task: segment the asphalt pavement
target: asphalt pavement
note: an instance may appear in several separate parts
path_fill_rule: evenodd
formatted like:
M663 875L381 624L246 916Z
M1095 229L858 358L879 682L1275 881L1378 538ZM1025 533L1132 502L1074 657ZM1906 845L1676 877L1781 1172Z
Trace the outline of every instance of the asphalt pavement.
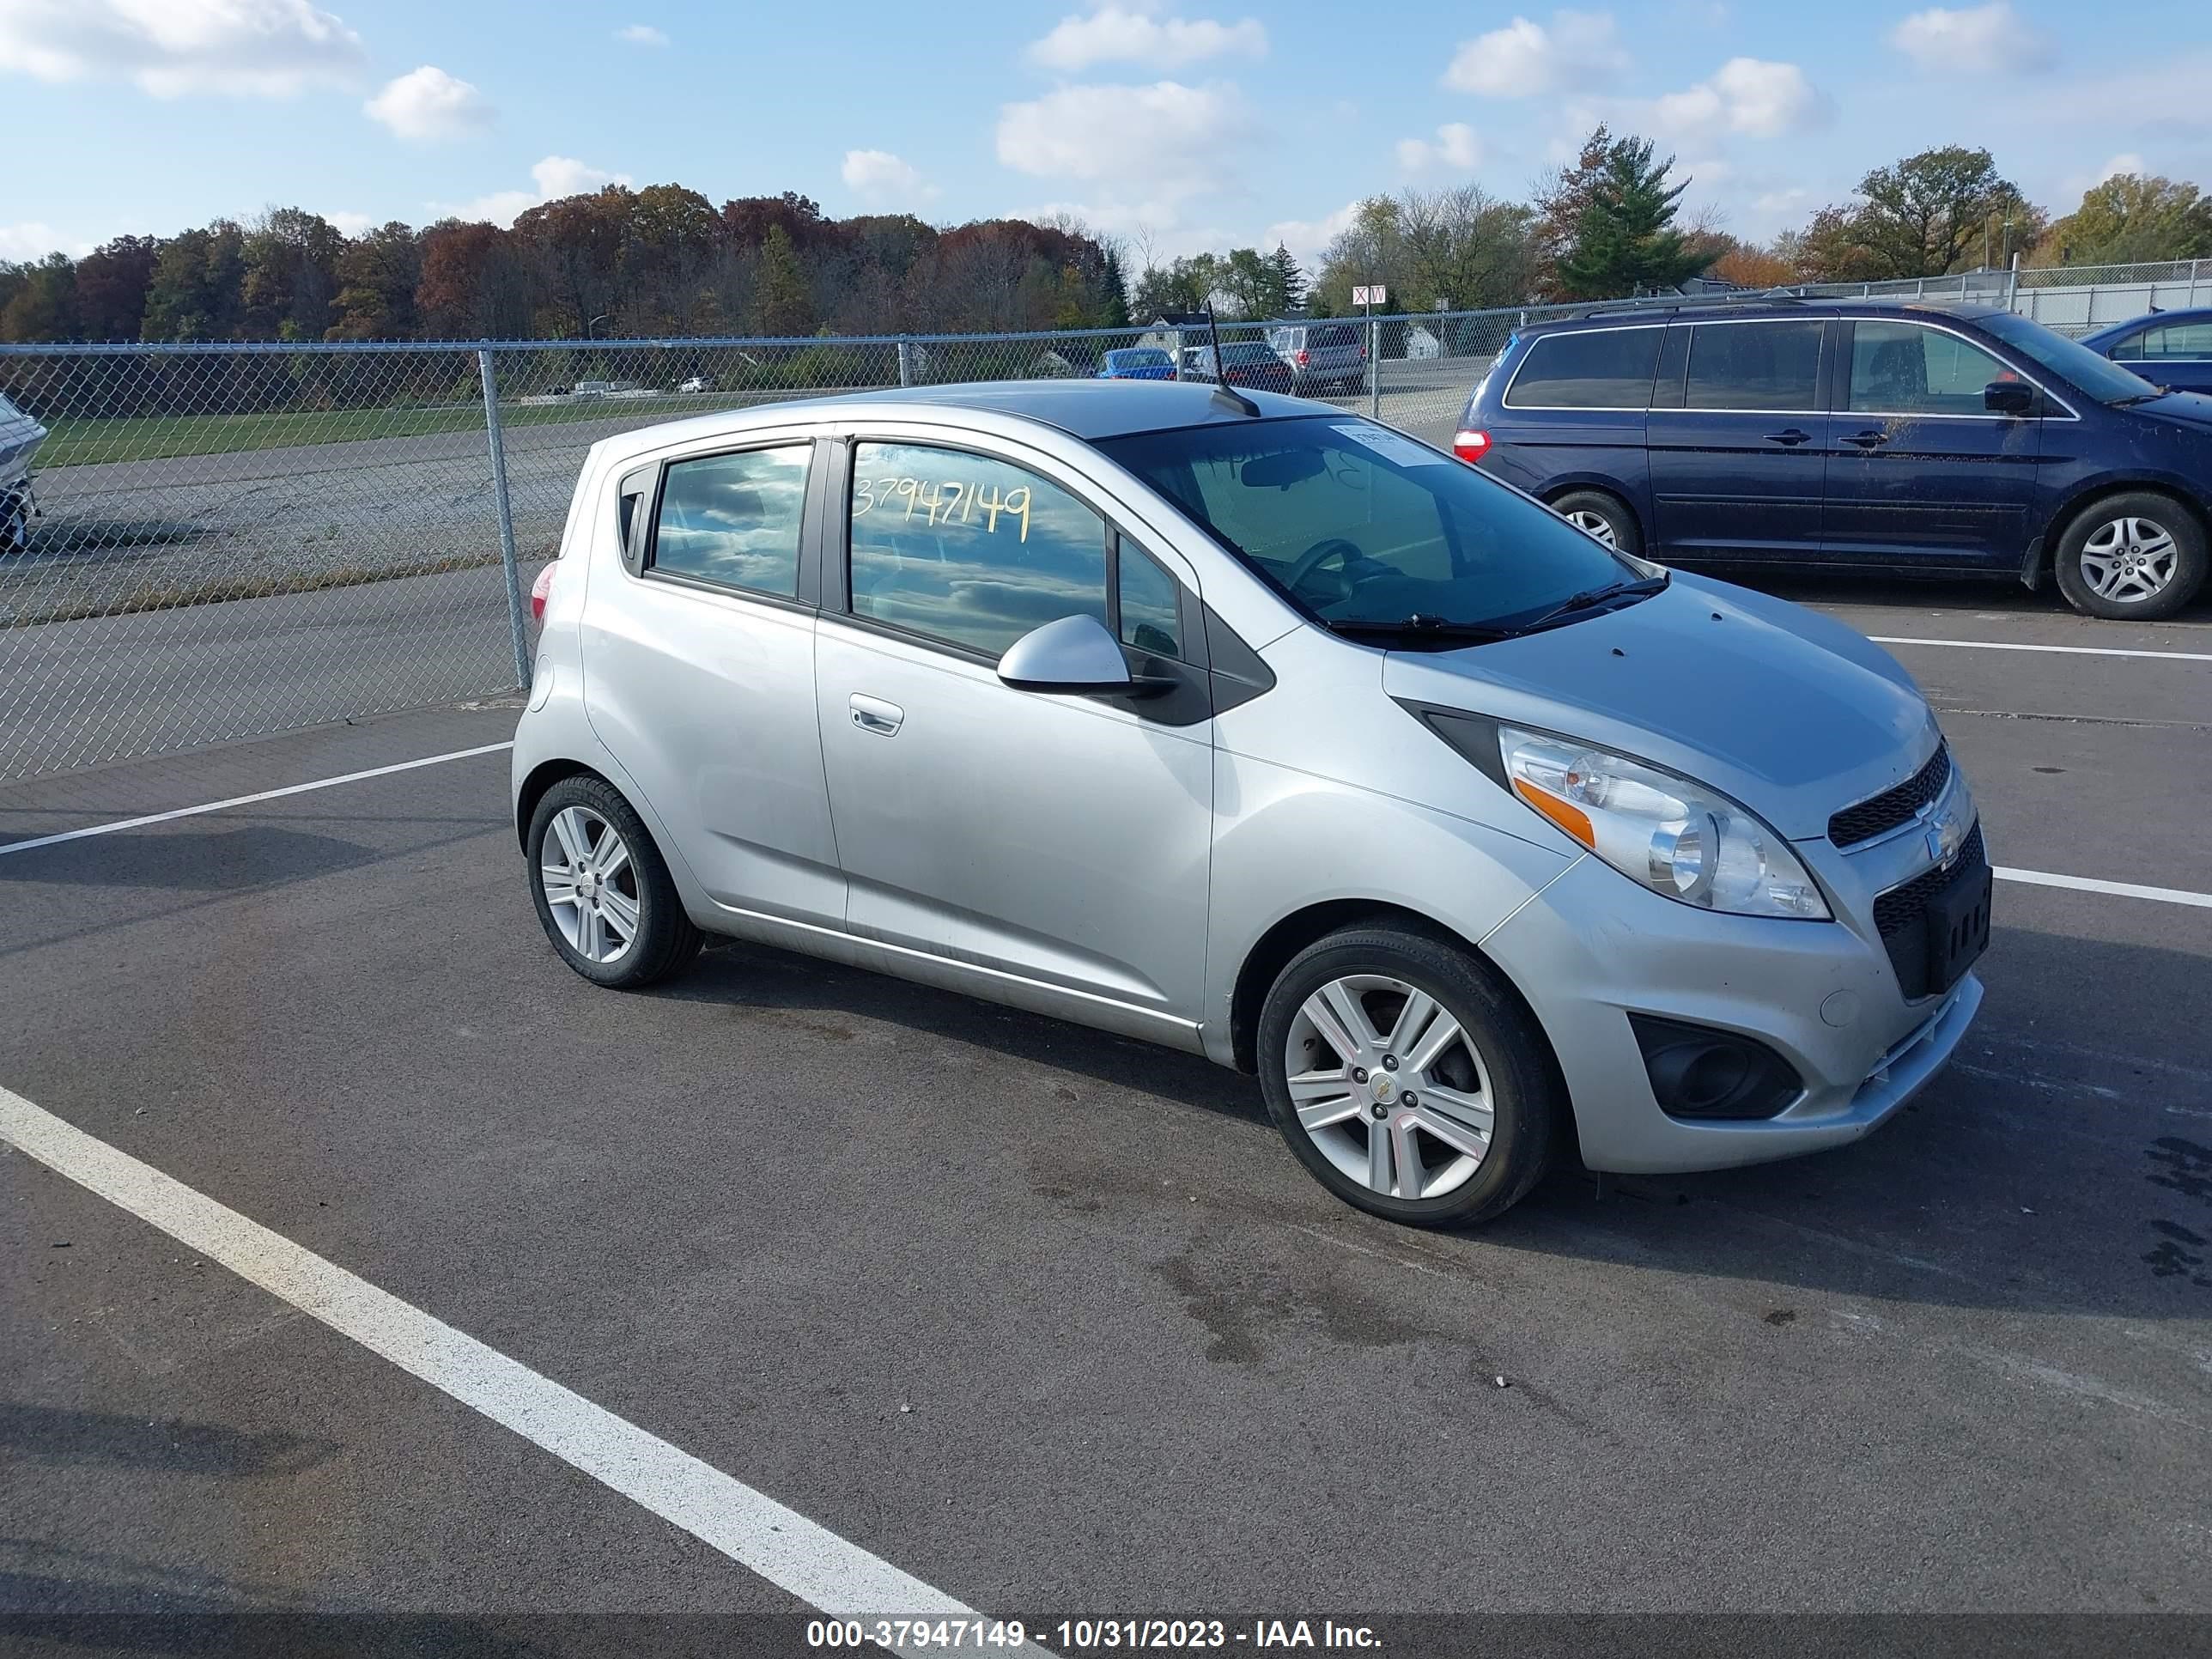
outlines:
M1279 1144L1249 1080L1182 1055L769 950L718 948L682 981L643 995L599 992L561 966L536 927L504 805L505 754L488 753L9 854L3 845L0 1085L984 1613L1029 1623L1144 1613L1252 1619L1562 1612L2124 1613L2127 1644L2188 1651L2208 1627L2142 1618L2212 1608L2212 910L2002 881L1983 1017L1950 1071L1896 1121L1850 1150L1747 1171L1599 1182L1567 1169L1486 1231L1441 1237L1390 1227L1332 1201ZM805 1604L624 1495L39 1164L0 1152L0 1642L189 1647L222 1614L282 1614L343 1651L378 1630L401 1651L653 1651L780 1614L794 1652ZM2212 625L2087 625L2050 602L1800 585L1796 595L1902 644L1978 791L1995 863L2028 871L2211 893L2212 659ZM514 708L420 711L0 788L0 842L38 837L501 742ZM1981 648L1993 643L2160 653L2141 658Z

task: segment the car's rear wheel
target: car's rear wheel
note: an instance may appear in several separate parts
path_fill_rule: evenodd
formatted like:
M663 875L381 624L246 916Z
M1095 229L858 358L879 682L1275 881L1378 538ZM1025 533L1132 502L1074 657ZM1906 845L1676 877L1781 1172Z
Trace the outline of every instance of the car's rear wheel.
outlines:
M0 554L20 552L27 547L29 516L27 500L15 492L0 492Z
M685 913L665 864L641 820L617 790L599 777L581 775L561 780L548 789L533 812L526 841L533 903L548 938L571 969L595 983L615 988L634 988L653 983L689 963L701 947L701 933Z
M1607 547L1632 555L1641 552L1640 529L1632 513L1617 498L1599 490L1580 489L1568 491L1549 502L1554 511Z
M2076 611L2103 618L2149 620L2174 615L2194 598L2207 579L2206 532L2195 517L2172 498L2150 491L2129 491L2105 497L2076 515L2062 535L2053 560L2060 592Z
M1379 923L1342 929L1307 947L1284 969L1264 1002L1257 1037L1261 1078L1271 1115L1292 1151L1324 1186L1354 1206L1393 1220L1428 1226L1462 1225L1492 1218L1518 1201L1540 1177L1550 1157L1556 1088L1547 1047L1528 1016L1486 964L1462 948L1408 928Z

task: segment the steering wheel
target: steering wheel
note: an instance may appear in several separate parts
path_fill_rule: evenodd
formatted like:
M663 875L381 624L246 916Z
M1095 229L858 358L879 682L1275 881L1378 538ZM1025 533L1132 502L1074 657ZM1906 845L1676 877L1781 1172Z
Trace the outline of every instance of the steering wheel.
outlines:
M1307 579L1332 557L1342 561L1346 568L1344 574L1348 587L1350 565L1367 556L1356 544L1341 537L1331 537L1318 541L1300 555L1285 580L1285 585L1293 592L1298 592Z

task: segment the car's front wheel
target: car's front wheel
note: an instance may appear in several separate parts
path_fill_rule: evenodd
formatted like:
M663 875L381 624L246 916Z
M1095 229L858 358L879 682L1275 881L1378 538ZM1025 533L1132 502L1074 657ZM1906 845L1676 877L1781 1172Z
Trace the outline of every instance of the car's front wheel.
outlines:
M1352 1205L1393 1220L1429 1226L1466 1224L1492 1218L1521 1200L1542 1174L1550 1156L1558 1087L1547 1045L1529 1017L1486 965L1464 949L1413 929L1380 923L1345 928L1308 946L1283 969L1264 1002L1257 1037L1261 1084L1272 1118L1295 1154L1325 1186Z
M2185 606L2204 584L2207 570L2206 535L2197 520L2172 498L2154 492L2129 491L2104 498L2077 515L2062 535L2053 560L2060 592L2075 611L2104 618L2150 620L2169 617Z
M532 897L542 926L556 951L574 970L599 985L634 989L663 979L692 960L702 939L685 912L664 860L638 814L612 786L597 776L579 774L555 783L536 805L526 839Z

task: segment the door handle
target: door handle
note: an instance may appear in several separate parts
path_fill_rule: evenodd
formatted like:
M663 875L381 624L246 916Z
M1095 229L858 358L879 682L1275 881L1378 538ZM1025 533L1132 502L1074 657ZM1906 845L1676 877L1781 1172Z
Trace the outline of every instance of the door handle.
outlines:
M850 713L853 724L860 730L887 737L896 734L902 724L904 712L899 706L855 692L850 698Z
M1881 447L1889 441L1889 435L1881 430L1870 429L1844 436L1841 441L1855 447L1869 450Z
M1811 434L1801 429L1793 428L1766 434L1766 441L1789 447L1793 447L1810 441Z

